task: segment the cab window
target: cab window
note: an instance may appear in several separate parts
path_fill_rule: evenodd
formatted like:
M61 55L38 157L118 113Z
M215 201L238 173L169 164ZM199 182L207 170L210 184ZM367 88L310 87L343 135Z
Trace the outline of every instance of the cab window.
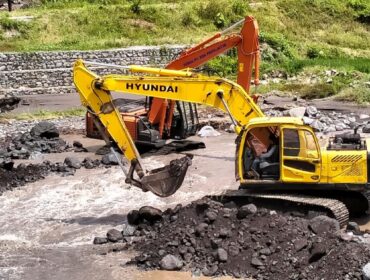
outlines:
M284 143L283 144L284 152L284 156L298 156L300 152L300 141L299 137L298 130L294 129L284 129L283 134Z

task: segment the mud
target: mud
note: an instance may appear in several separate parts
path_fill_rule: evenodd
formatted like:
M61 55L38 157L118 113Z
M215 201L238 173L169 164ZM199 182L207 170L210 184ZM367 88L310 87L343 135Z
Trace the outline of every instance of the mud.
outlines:
M145 270L163 269L163 258L167 255L173 255L181 264L177 269L203 275L212 276L228 275L239 278L270 279L362 279L361 269L368 261L370 257L370 250L366 245L346 240L340 232L330 231L326 220L322 221L322 231L318 230L317 220L315 220L315 233L312 231L314 220L309 220L305 217L297 217L288 213L276 212L262 208L257 209L250 205L244 206L243 211L233 203L224 204L207 199L193 202L185 207L179 205L173 209L167 209L159 222L140 221L131 236L124 233L123 242L142 253L126 264L134 264Z

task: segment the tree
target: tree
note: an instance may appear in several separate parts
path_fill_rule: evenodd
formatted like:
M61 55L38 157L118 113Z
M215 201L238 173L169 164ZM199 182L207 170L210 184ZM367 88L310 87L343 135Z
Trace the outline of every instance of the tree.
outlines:
M12 10L12 0L7 0L8 4L8 9L10 13Z

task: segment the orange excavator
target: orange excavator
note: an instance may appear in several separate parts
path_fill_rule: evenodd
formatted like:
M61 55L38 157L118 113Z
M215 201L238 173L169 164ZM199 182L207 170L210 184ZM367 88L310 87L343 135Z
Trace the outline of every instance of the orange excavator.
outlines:
M126 100L115 100L116 105L119 110L128 129L135 143L139 147L146 146L159 148L165 144L165 139L183 139L195 134L199 125L197 109L195 104L158 98L147 98L144 102L136 100L129 102ZM253 67L254 69L254 84L256 87L259 83L259 57L258 26L256 21L252 16L248 16L224 30L218 33L195 46L182 52L179 57L168 64L165 69L180 70L190 68L196 68L203 65L210 60L234 48L237 49L238 62L237 83L243 87L246 92L250 94L250 89ZM94 125L90 115L87 112L86 125L87 137L99 137L99 133ZM237 27L242 25L240 32L231 32Z

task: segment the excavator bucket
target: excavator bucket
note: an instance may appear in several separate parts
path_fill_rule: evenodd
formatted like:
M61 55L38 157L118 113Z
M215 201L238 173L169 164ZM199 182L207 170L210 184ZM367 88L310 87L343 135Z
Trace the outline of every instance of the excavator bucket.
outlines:
M140 179L140 181L135 180L135 186L139 184L141 189L145 191L150 191L156 195L162 197L167 197L173 194L180 188L182 184L187 171L192 162L192 155L188 155L183 158L172 160L169 165L156 169L152 170L147 174Z

